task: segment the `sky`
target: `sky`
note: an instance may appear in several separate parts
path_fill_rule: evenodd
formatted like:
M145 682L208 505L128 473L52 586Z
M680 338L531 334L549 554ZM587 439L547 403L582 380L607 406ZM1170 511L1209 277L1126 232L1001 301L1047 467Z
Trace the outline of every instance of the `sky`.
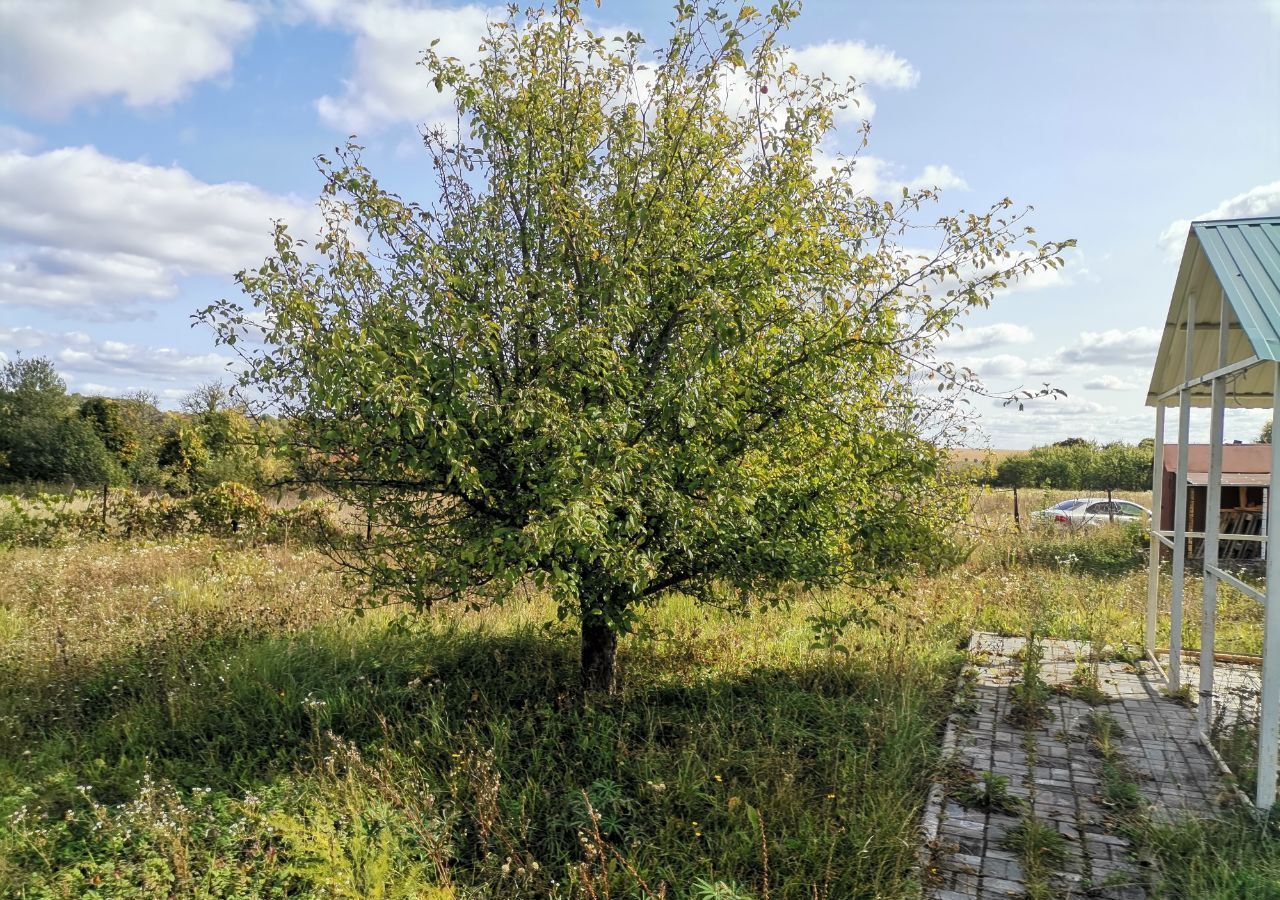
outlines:
M191 314L218 299L237 296L232 274L269 254L272 219L283 219L301 236L313 229L320 178L312 160L356 133L370 167L384 183L412 200L431 184L417 130L450 108L415 62L434 38L448 55L472 57L488 17L503 17L501 6L398 0L0 0L0 360L40 355L51 357L74 392L113 395L145 388L171 406L199 383L227 375L232 357ZM808 0L788 39L802 68L861 83L859 115L872 127L854 176L861 190L890 198L905 185L939 187L944 208L984 209L1004 197L1035 208L1030 217L1041 239L1076 239L1063 270L1002 292L949 341L944 355L977 371L994 392L1051 384L1067 395L1013 409L976 399L974 446L1021 448L1075 436L1104 441L1149 437L1155 415L1142 404L1188 225L1195 218L1280 214L1280 0L1077 0L1071 4L984 0ZM588 24L598 29L631 28L660 44L670 30L671 2L584 2ZM1255 438L1267 412L1230 413L1227 440ZM855 150L857 121L848 116L828 149Z

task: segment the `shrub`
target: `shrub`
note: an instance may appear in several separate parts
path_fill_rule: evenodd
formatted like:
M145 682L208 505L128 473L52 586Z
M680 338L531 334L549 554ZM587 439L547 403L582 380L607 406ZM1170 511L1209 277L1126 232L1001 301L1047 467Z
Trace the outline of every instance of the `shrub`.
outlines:
M1031 565L1059 567L1095 574L1119 574L1142 565L1142 551L1147 543L1147 533L1140 523L1130 523L1125 525L1082 529L1074 532L1062 532L1055 528L1036 528L1022 539L1017 554L1024 563Z
M100 493L92 490L68 493L37 493L27 497L0 496L0 549L16 547L54 547L85 539L164 539L190 533L205 533L218 536L247 535L270 542L331 543L341 538L342 530L327 502L316 500L306 501L293 508L270 509L257 493L242 484L227 482L184 499L166 495L145 496L129 489L110 489L104 519Z
M158 538L173 536L192 530L195 524L189 501L182 500L165 495L147 497L130 490L117 490L110 493L108 503L108 518L113 534L127 538L139 537Z
M277 508L269 510L266 522L266 536L268 540L281 542L298 541L313 543L325 543L334 541L340 536L341 530L327 503L320 500L307 500L292 508Z
M261 497L250 488L236 482L224 482L215 487L195 494L190 501L190 505L202 529L214 534L227 535L235 533L259 531L268 520L269 511Z

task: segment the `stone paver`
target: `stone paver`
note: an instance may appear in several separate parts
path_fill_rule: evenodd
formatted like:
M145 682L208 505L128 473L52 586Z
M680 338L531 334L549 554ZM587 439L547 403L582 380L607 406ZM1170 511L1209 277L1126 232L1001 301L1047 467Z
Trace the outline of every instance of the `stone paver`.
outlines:
M1058 829L1065 839L1068 860L1052 878L1059 895L1125 899L1147 897L1142 867L1125 840L1114 832L1111 815L1101 799L1102 761L1090 751L1082 725L1095 706L1055 693L1049 703L1054 715L1040 727L1028 732L1009 724L1010 687L1020 679L1023 639L980 634L971 641L970 655L976 674L966 708L954 717L947 744L962 764L979 776L988 771L1008 779L1008 793L1023 800L1038 818ZM1119 751L1155 817L1173 817L1216 807L1228 794L1214 761L1197 741L1195 711L1166 698L1154 666L1114 662L1098 664L1100 686L1113 700L1099 707L1111 714L1123 733ZM1019 823L1019 815L966 808L943 794L929 866L933 897L943 900L1024 896L1025 878L1017 855L1004 847L1005 835ZM1079 661L1088 659L1088 644L1072 641L1044 640L1041 673L1048 685L1069 684Z
M1229 728L1238 722L1256 722L1258 715L1258 705L1261 689L1261 666L1238 663L1216 662L1214 669L1214 709L1211 729ZM1193 699L1199 693L1199 667L1197 663L1185 658L1181 667L1181 683L1191 686ZM1161 661L1167 667L1167 657Z

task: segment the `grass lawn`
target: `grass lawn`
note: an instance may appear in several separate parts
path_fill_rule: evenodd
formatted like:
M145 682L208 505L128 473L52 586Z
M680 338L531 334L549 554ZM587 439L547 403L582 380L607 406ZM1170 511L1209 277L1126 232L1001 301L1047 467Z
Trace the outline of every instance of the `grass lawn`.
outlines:
M1139 644L1146 580L1114 534L1069 543L987 534L964 565L920 579L842 640L848 652L813 648L808 618L839 597L796 595L790 605L738 618L672 596L647 612L644 630L622 642L624 692L614 700L582 707L575 698L577 638L540 598L477 614L445 609L413 621L389 611L353 618L343 605L348 593L317 554L199 539L169 544L102 544L0 553L0 897L508 897L831 898L916 896L917 819L937 760L938 738L962 655L957 647L972 628L1020 633L1034 623L1048 634ZM1151 833L1150 844L1185 884L1209 887L1179 896L1262 896L1256 885L1276 885L1280 859L1275 839L1251 826L1226 823L1249 832L1249 841L1224 842L1185 828ZM1259 612L1230 596L1222 605L1221 649L1257 652ZM1197 611L1189 609L1187 643L1193 647Z

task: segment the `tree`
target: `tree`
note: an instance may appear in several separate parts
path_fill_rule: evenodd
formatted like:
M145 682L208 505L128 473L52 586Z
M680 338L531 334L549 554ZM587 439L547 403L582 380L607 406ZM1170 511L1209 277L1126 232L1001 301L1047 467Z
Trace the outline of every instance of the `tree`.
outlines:
M1272 422L1269 420L1263 427L1259 435L1258 440L1259 443L1271 443L1272 437Z
M1102 447L1083 439L1071 439L1051 445L1033 448L1026 452L1005 457L998 465L995 484L1008 487L1047 487L1072 490L1103 490L1110 496L1114 490L1145 490L1150 486L1153 442L1149 439L1137 445L1116 442Z
M1151 486L1153 458L1151 452L1117 441L1095 450L1084 472L1082 487L1091 490L1104 490L1110 502L1115 490L1145 490Z
M121 466L128 466L140 450L139 435L129 427L123 414L121 404L108 398L100 397L91 397L82 402L79 409L79 416L90 424L107 450L111 452Z
M238 409L239 405L235 401L230 387L218 378L200 384L179 401L180 408L189 415L196 416L206 415L229 410Z
M57 449L53 455L54 462L48 471L37 476L48 480L69 480L79 485L119 484L123 482L123 474L118 461L107 448L89 420L76 416L67 416L58 421L52 432L52 446Z
M72 418L72 402L51 361L43 357L19 358L0 367L0 480L51 481L69 479L85 484L120 481L120 470L89 423L79 418Z
M296 476L371 514L370 535L333 551L369 584L369 600L500 602L530 582L544 587L581 629L583 685L588 691L614 691L617 636L633 626L640 607L672 589L703 597L718 583L757 598L786 583L880 585L929 556L949 493L941 487L947 460L927 438L957 379L931 350L961 315L1025 272L1060 265L1061 243L1036 244L1007 199L985 213L945 216L924 227L914 217L933 192L905 192L896 205L861 195L851 185L852 159L829 174L814 162L840 108L857 101L851 88L795 72L779 42L796 6L783 0L768 14L680 3L670 41L647 60L638 34L607 41L583 28L575 2L564 0L550 13L517 14L491 27L473 68L427 52L427 75L456 98L460 127L425 131L437 195L424 207L382 189L353 144L321 159L326 227L311 257L281 224L273 258L238 277L261 320L236 301L220 301L201 314L247 363L242 381L282 416ZM939 403L920 396L914 382L926 370L944 389ZM241 340L263 320L260 343Z
M169 479L168 487L179 494L190 490L202 471L209 464L209 453L198 431L182 422L175 422L172 428L159 444L157 455L157 465L168 473Z

